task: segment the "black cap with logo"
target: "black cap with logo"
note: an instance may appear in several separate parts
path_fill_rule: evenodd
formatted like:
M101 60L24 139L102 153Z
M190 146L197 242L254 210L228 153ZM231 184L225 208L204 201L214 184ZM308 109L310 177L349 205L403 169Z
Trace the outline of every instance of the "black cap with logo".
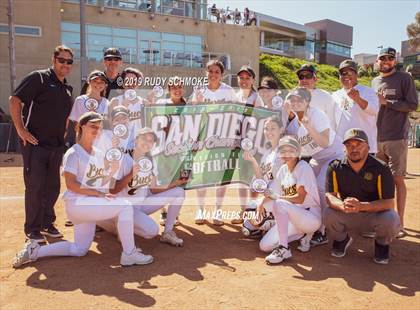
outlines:
M367 135L362 129L358 128L353 128L349 129L345 132L343 140L343 144L350 140L357 140L368 143L368 137Z
M258 90L263 89L279 90L278 89L278 85L276 81L272 78L270 77L266 77L268 78L263 78L263 80L261 82L259 88L258 86Z
M251 78L255 78L255 76L256 76L254 71L250 66L246 65L245 65L241 67L237 74L239 76L240 73L242 72L246 72L251 76L253 77Z
M354 61L351 59L347 59L343 61L342 61L339 66L339 72L341 73L343 69L349 68L356 72L357 74L358 70L358 64Z
M380 50L378 57L385 56L391 56L396 57L396 51L395 49L391 47L386 47L388 48L384 48Z
M304 71L308 71L314 74L315 74L317 70L316 69L314 65L310 64L304 64L299 68L301 69L297 70L296 74L298 75L302 72Z
M122 59L122 56L120 50L116 48L109 48L104 51L104 54L103 58L105 59L110 58L117 58Z

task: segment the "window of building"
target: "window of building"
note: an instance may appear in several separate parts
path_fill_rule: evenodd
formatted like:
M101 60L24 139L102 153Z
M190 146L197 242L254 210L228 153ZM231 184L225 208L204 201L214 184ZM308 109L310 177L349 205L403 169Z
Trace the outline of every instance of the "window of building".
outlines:
M14 25L15 34L19 36L24 36L41 37L42 34L41 27L34 26L18 25ZM6 24L0 24L0 33L4 34L8 34L9 32L9 26Z
M123 55L123 61L127 63L152 64L155 65L174 65L200 68L203 67L203 57L202 38L199 36L187 35L176 33L165 33L125 28L110 27L98 25L92 25L90 24L86 26L87 55L90 60L101 61L103 57L103 51L109 47L118 47ZM62 32L62 43L67 45L73 49L76 57L80 57L80 25L74 23L62 22L61 26Z
M333 54L345 57L350 57L351 53L351 48L347 46L337 44L329 42L327 42L326 47L327 53Z

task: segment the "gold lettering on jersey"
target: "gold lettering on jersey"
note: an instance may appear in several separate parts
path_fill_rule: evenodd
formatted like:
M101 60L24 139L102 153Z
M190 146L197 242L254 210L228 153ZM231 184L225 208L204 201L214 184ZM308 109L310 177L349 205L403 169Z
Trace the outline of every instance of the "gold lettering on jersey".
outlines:
M318 144L314 141L313 141L312 137L308 134L306 135L298 138L298 141L301 146L302 147L308 144L313 149L317 148L318 146Z
M104 169L102 168L98 168L93 164L89 164L89 170L86 175L87 179L86 184L93 187L95 182L99 179L104 178Z
M141 111L131 111L133 112L129 112L129 117L130 121L136 120L141 118Z
M150 175L142 177L138 175L135 175L128 184L129 189L128 194L131 195L135 195L136 191L140 188L146 186L150 186L151 184L153 175L151 173Z
M297 194L297 187L295 183L294 185L289 187L284 187L282 184L282 189L283 191L285 196L293 196Z
M269 180L273 180L272 167L271 163L267 163L269 164L261 164L260 167L261 171L263 176L267 176Z

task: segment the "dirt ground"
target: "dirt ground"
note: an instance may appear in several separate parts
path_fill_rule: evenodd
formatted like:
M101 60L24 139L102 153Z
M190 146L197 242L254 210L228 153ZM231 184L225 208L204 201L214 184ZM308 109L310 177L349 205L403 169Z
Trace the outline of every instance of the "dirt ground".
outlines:
M182 249L159 243L158 238L150 240L136 239L137 245L155 257L153 265L124 268L119 266L120 246L116 238L106 232L98 233L87 256L80 258L54 258L42 259L19 270L11 269L11 259L23 244L24 238L22 230L24 217L22 176L20 168L0 168L0 250L0 309L43 309L47 308L64 309L128 309L138 307L201 309L228 309L232 308L251 309L259 308L302 309L324 309L330 307L341 309L420 309L420 177L407 176L408 195L406 221L408 236L393 243L391 250L391 263L387 266L375 265L372 260L373 240L357 237L346 257L339 259L331 257L329 253L330 246L321 246L304 255L296 250L296 243L292 245L293 257L281 265L269 266L264 263L265 254L259 251L257 241L242 238L239 225L228 225L217 227L210 225L198 226L193 223L195 191L189 191L187 204L182 208L181 224L176 231L186 244ZM62 200L56 204L58 228L63 231L66 239L73 240L72 228L63 227L65 218ZM409 173L420 173L420 149L411 149L409 153ZM235 210L233 204L237 199L237 190L229 190L225 202L226 210Z

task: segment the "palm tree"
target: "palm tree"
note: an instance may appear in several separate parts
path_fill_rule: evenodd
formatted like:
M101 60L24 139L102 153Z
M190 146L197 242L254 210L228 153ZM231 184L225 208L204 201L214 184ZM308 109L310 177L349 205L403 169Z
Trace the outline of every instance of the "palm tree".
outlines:
M415 18L415 22L412 23L407 26L406 31L407 29L407 34L409 38L409 43L413 50L416 51L420 51L420 11L416 13Z

